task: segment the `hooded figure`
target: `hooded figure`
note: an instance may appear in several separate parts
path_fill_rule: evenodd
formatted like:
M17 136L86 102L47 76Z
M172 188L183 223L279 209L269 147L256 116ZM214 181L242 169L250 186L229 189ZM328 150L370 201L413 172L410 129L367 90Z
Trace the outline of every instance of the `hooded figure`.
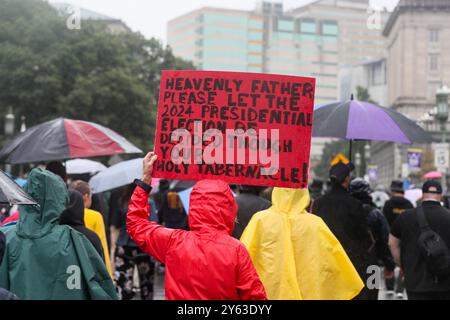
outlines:
M266 299L264 288L258 276L245 247L238 240L231 237L237 212L236 203L229 187L225 182L217 180L202 180L195 185L190 196L189 223L190 231L169 229L148 220L149 211L148 192L139 186L135 189L128 208L127 219L127 229L129 234L142 250L154 257L166 266L165 283L166 299L211 300Z
M84 223L84 206L83 197L79 191L73 190L69 190L69 203L68 207L64 210L60 217L59 222L62 225L68 225L79 232L83 234L92 244L103 260L104 260L104 254L101 242L99 238L96 233L87 228Z
M275 188L272 195L272 207L266 210L255 214L242 235L241 240L247 248L257 271L264 285L269 299L288 300L292 299L307 300L345 300L354 298L360 292L364 285L357 272L339 242L320 217L310 214L306 210L310 202L308 189L295 189Z
M84 299L117 299L115 288L103 262L89 241L83 235L66 225L59 225L59 217L68 204L68 196L66 187L62 179L49 171L40 169L33 169L29 175L26 191L38 202L39 206L20 206L20 219L17 225L7 230L7 249L0 270L0 286L13 292L21 299L33 299L46 300L57 299L61 300Z

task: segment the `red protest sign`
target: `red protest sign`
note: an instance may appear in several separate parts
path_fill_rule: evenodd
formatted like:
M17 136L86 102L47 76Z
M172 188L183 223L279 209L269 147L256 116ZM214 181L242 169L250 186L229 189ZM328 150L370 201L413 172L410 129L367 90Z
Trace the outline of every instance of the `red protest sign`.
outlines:
M199 71L163 71L161 80L155 148L158 159L155 166L154 177L181 180L222 179L230 183L239 184L301 188L307 187L315 86L315 78L250 73Z

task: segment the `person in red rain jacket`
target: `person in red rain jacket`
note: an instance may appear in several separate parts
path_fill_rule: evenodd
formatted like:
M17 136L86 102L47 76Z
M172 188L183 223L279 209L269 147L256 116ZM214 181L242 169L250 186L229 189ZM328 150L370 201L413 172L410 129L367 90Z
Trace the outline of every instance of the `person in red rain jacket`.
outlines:
M267 300L264 287L258 276L247 251L242 243L231 237L237 212L237 206L229 187L224 181L216 180L202 180L195 185L190 196L189 221L189 231L166 228L153 222L148 221L149 207L148 200L153 164L158 157L151 151L144 159L144 173L141 181L135 182L138 186L133 193L128 209L127 218L127 230L129 234L141 249L154 257L166 266L165 283L166 300Z

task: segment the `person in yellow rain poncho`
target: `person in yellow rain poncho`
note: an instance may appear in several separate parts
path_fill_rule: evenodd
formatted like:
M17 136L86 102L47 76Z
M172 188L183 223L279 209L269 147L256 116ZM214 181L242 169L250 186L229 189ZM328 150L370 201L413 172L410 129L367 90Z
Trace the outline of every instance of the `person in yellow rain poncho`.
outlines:
M272 206L268 209L255 214L244 231L241 240L247 248L259 276L266 290L268 299L283 300L348 300L357 296L364 286L363 282L339 242L320 217L310 214L306 210L310 202L308 189L295 189L275 188L272 195Z

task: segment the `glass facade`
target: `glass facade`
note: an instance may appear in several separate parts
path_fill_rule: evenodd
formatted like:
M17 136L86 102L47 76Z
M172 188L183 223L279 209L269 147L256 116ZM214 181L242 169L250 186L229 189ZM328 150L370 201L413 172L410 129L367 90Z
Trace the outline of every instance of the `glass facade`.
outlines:
M262 72L263 56L263 33L264 23L262 18L256 19L248 15L236 15L205 12L202 15L201 23L202 53L199 58L198 65L201 69L232 71L239 71Z
M184 17L175 23L169 24L172 30L171 36L179 51L183 51L182 57L188 58L192 54L192 59L199 69L208 70L255 72L304 76L312 76L317 78L316 100L320 102L336 100L338 96L338 40L339 30L337 22L326 18L326 20L286 16L281 13L277 14L268 14L220 9L201 9L189 17Z

